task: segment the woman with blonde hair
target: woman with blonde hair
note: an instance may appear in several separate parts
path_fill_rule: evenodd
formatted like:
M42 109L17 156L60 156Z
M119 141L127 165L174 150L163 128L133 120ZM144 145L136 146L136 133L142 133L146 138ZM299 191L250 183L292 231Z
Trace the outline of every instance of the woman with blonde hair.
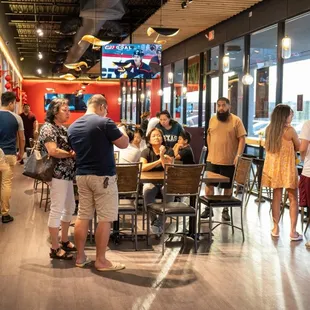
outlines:
M272 237L279 237L280 203L281 205L283 187L287 190L290 203L290 216L291 222L290 237L291 241L297 241L302 240L303 236L296 232L296 228L298 213L297 197L298 179L295 156L300 146L300 142L295 129L290 125L294 114L292 109L288 105L280 104L274 108L271 117L271 121L266 130L266 143L265 147L266 151L266 157L263 170L262 185L273 189L272 212L274 226L271 232Z

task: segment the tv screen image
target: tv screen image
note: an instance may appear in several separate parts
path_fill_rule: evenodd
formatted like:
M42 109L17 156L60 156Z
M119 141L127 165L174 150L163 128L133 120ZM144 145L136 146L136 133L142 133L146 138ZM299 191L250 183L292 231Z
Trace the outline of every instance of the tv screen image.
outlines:
M44 96L44 106L45 110L47 110L50 103L53 99L58 98L69 100L68 101L70 111L86 111L87 109L87 101L94 95L92 94L82 94L77 96L76 94L68 94L50 93L46 93Z
M137 79L153 79L160 78L161 64L161 58L162 46L158 44L108 44L102 47L101 70L101 75L102 79L114 79L118 78Z

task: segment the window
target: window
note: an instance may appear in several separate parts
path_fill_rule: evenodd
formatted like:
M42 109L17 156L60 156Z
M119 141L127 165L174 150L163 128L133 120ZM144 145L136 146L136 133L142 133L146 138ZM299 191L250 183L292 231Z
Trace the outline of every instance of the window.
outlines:
M211 60L210 58L211 64L211 72L214 71L211 76L211 113L215 113L216 111L216 103L218 98L219 92L219 79L218 75L219 67L219 48L218 46L211 49Z
M277 25L272 26L251 34L250 60L250 73L254 79L253 83L249 86L249 103L248 126L248 135L257 137L261 134L264 134L266 128L269 123L270 116L275 106L277 65Z
M200 56L196 55L188 58L188 80L186 97L187 99L187 105L186 124L190 127L198 127L198 113L199 91L199 76Z
M170 111L171 92L171 86L168 82L168 73L171 72L171 65L168 65L164 66L164 80L163 97L163 106L162 110L166 110Z
M228 71L223 73L223 96L229 98L231 105L231 112L236 115L242 118L243 93L243 86L242 82L243 72L244 45L244 39L243 37L231 41L225 44L224 49L224 54L229 57L229 67Z
M286 22L285 29L286 35L291 38L292 46L292 53L289 59L284 60L283 77L283 87L282 102L291 106L294 111L294 116L292 124L298 133L300 133L303 123L307 120L309 120L310 114L310 89L309 85L310 75L310 52L309 48L310 34L310 13L289 20Z
M173 110L173 114L172 118L173 118L181 124L183 123L183 98L184 96L183 91L184 71L184 60L180 60L175 63L174 76L174 88L173 105L174 109Z

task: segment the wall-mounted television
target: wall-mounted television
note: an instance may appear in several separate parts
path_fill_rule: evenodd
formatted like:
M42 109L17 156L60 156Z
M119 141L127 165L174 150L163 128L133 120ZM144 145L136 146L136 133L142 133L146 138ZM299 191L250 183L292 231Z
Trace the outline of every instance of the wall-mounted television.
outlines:
M68 94L50 93L46 93L44 96L44 109L47 110L50 103L54 98L60 98L68 100L69 107L70 111L84 111L84 113L87 109L87 101L94 95L92 94L82 94L77 96L76 94Z
M158 44L109 44L102 47L101 68L101 75L102 79L115 79L119 78L134 79L151 79L160 78L161 64L161 58L162 46Z

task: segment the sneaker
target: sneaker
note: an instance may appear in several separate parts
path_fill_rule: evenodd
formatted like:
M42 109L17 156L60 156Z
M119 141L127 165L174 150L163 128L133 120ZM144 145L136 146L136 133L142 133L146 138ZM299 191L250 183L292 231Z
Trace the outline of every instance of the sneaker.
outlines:
M2 216L2 223L8 223L13 221L15 219L13 217L8 214L9 215L6 215Z
M228 208L224 208L222 212L222 220L225 221L230 221L231 219L229 213Z
M201 214L201 218L209 218L210 213L210 209L211 208L207 207L205 209ZM212 218L214 216L213 209L212 211Z

